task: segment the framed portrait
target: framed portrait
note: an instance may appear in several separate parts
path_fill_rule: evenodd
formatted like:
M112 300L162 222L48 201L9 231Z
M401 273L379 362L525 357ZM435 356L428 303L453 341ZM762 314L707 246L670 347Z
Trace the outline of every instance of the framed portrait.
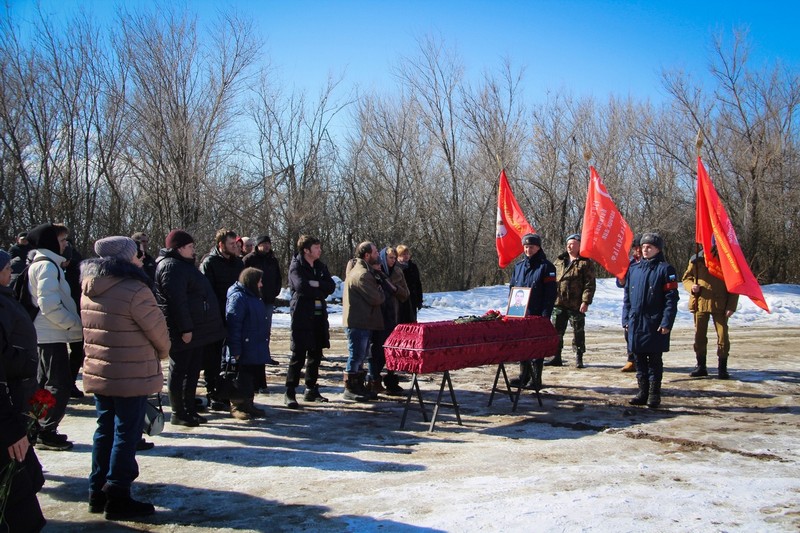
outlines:
M528 301L530 297L531 289L530 287L512 287L510 291L506 313L506 316L517 317L523 317L527 316Z

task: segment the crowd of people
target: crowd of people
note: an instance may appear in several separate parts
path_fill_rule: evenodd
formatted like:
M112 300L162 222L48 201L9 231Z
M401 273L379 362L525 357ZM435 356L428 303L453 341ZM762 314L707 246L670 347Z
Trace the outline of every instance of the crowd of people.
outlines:
M266 392L266 366L277 364L269 351L272 316L282 284L282 272L267 235L251 239L224 228L215 233L214 246L197 262L195 237L180 228L170 231L156 257L150 256L147 233L101 238L94 243L95 258L83 259L69 240L68 228L47 222L21 235L8 252L0 250L0 350L0 432L7 454L0 454L0 468L20 462L26 474L14 477L13 500L1 520L13 531L39 531L45 522L35 496L45 480L33 448L69 452L74 443L58 430L70 398L93 394L97 418L89 480L89 510L113 520L153 514L154 505L132 498L131 487L138 474L135 452L154 446L142 438L147 398L163 389L162 361L168 360L167 388L172 426L196 427L207 422L206 409L225 411L238 421L265 417L265 411L254 404L256 392ZM371 241L360 242L345 269L342 322L347 336L348 356L343 379L343 399L365 403L384 395L404 395L398 376L386 370L383 343L398 323L416 322L423 295L420 273L406 244L380 249ZM542 365L563 366L563 336L571 325L576 368L585 367L585 317L595 292L594 263L580 255L580 234L571 234L554 263L547 260L540 235L528 234L522 238L524 257L515 264L508 290L518 299L508 304L524 307L516 316L540 316L552 321L560 338L557 354L549 361L523 362L513 385L540 388ZM635 237L628 274L618 283L624 290L622 321L629 359L622 371L635 368L639 391L630 404L659 406L664 352L669 350L670 333L677 311L678 281L675 269L664 259L664 240L654 232ZM304 378L302 402L327 402L318 385L322 352L330 346L327 300L337 287L322 257L322 242L313 236L301 235L289 266L291 353L285 380L284 405L299 410L297 390ZM728 339L727 320L736 309L736 296L728 294L723 282L709 273L702 251L691 258L683 278L696 324L694 377L707 376L707 326L712 319L718 336L718 378L727 379ZM54 403L31 433L25 419L30 399L39 388L50 392ZM233 399L221 393L217 383L222 365L235 367L244 394ZM75 383L82 367L82 392ZM202 382L206 395L197 395Z

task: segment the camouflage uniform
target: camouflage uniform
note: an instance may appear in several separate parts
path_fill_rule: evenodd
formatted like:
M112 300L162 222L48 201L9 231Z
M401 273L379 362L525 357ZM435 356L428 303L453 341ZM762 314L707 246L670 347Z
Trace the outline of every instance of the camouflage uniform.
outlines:
M571 262L567 252L559 255L554 264L556 268L557 295L552 317L553 323L560 337L559 349L553 364L561 364L561 353L564 343L563 339L568 323L572 326L574 334L572 345L576 353L576 363L579 368L583 367L582 357L585 352L585 314L580 312L581 303L591 304L595 292L596 284L593 264L591 260L580 256Z
M694 349L697 361L697 367L691 375L696 376L707 375L706 365L708 340L707 335L709 320L713 319L714 325L717 335L717 354L719 362L719 371L720 377L727 377L727 360L729 355L730 345L728 333L728 319L727 312L735 312L738 302L738 295L728 292L724 281L711 274L706 266L702 252L692 257L682 278L684 287L690 295L689 308L694 317L695 326ZM699 295L695 295L691 291L693 284L698 284L701 288Z

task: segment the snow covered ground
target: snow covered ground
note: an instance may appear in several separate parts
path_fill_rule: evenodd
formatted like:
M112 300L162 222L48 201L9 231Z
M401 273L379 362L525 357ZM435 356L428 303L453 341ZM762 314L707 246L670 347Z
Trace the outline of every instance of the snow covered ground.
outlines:
M168 427L154 440L155 449L137 454L141 475L134 485L134 495L157 505L156 515L138 523L114 523L87 512L87 484L95 419L92 398L71 402L61 430L77 443L73 452L39 451L47 482L39 497L49 523L46 531L89 532L124 531L206 532L343 531L351 532L528 531L798 531L800 524L800 288L773 284L763 289L773 314L764 313L744 297L732 321L731 380L695 379L687 377L694 364L691 318L683 291L671 350L665 359L664 397L661 409L634 408L627 404L636 384L631 374L618 372L626 357L618 322L622 295L612 280L601 280L588 316L586 369L546 367L541 407L528 392L513 413L507 396L499 395L487 405L496 368L466 368L452 373L463 424L457 424L452 409L442 409L435 432L429 433L419 413L410 412L405 430L398 429L403 404L389 397L369 405L342 401L340 384L347 352L338 305L331 306L332 344L321 369L322 392L331 403L305 404L300 412L283 408L282 396L288 352L288 314L277 313L271 349L282 366L269 368L270 395L258 395L255 402L267 410L267 419L242 423L221 412L209 412L210 423L199 428ZM446 320L505 307L507 286L426 295L421 321ZM423 375L421 386L427 401L435 397L441 375Z

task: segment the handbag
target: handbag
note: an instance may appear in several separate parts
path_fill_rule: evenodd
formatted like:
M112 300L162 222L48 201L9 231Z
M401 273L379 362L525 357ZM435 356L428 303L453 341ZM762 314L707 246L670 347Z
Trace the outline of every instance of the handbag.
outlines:
M237 364L227 360L222 361L222 369L216 381L214 395L215 399L231 401L243 401L252 398L254 394L252 379L248 380L240 372Z
M144 426L143 431L149 436L155 436L161 433L164 428L165 421L161 399L161 394L159 393L153 398L148 398L145 405Z

